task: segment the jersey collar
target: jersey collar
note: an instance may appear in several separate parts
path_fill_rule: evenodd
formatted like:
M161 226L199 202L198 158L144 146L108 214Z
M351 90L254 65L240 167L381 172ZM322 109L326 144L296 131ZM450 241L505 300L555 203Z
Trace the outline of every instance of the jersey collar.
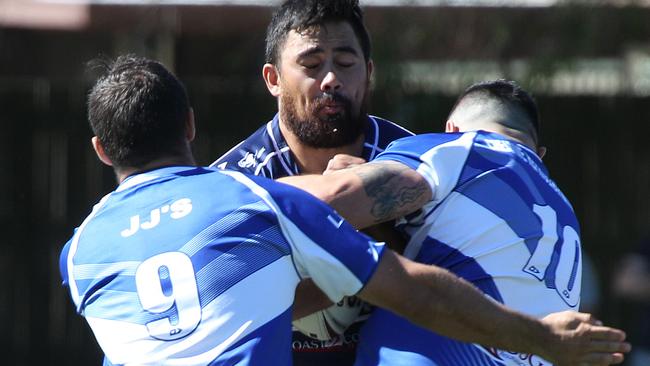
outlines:
M273 147L277 154L281 157L283 165L287 171L292 173L291 175L300 174L299 169L293 158L292 159L290 150L284 149L288 147L286 140L281 132L279 124L279 113L277 113L267 126L268 132L272 139ZM375 118L371 116L367 116L367 124L364 133L364 137L362 157L363 158L368 161L372 160L381 150L379 148L379 127ZM282 152L283 148L287 153Z

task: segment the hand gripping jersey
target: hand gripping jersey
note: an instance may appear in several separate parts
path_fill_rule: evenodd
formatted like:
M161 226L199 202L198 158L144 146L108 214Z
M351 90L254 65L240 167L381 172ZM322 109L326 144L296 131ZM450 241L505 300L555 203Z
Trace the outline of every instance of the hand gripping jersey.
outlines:
M286 141L280 132L278 114L273 119L217 160L210 166L222 169L239 171L273 179L300 174L299 169ZM299 332L294 332L292 347L294 354L294 364L298 366L351 366L354 361L354 357L359 337L360 322L352 325L344 334L329 341L320 341L309 337ZM400 138L413 135L411 132L389 121L373 116L368 116L368 124L364 134L365 138L363 152L361 157L369 161L373 159L393 141ZM348 298L335 306L364 306L362 302L354 298ZM358 320L364 320L371 310L367 307L361 310L362 315Z
M418 171L432 187L433 198L421 211L403 219L400 226L410 239L404 255L419 262L441 266L470 281L491 298L519 311L539 318L553 312L579 308L581 273L581 255L578 223L571 205L550 178L541 160L527 147L498 135L484 132L450 134L427 134L401 139L389 146L375 161L389 160L401 162ZM356 365L462 366L493 365L543 366L550 364L534 355L515 354L451 340L425 330L386 310L376 309L362 329Z
M359 292L376 267L384 246L358 233L327 206L304 192L269 180L238 173L191 167L168 167L129 177L114 191L101 200L67 243L61 255L61 272L78 312L86 318L106 356L105 365L261 365L291 365L291 310L296 285L302 277L311 277L333 301Z

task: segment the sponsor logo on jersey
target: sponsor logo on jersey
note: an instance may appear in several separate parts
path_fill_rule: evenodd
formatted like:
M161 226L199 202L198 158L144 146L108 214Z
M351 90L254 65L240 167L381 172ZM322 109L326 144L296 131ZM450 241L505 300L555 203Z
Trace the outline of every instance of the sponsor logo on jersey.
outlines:
M122 230L120 234L123 237L129 237L133 235L141 229L148 230L158 226L161 222L161 216L168 214L173 219L180 219L190 214L192 210L192 201L188 198L183 198L173 202L171 205L165 205L150 212L149 217L147 221L141 221L140 215L135 215L130 217L130 224L129 228Z
M503 361L505 365L510 366L553 366L553 365L540 357L535 355L530 354L513 352L500 350L493 348L483 348L489 355L498 360Z
M294 337L292 344L293 351L298 352L328 352L346 350L354 350L359 341L359 335L357 331L356 333L350 334L338 335L331 339L323 341L309 338L297 339Z
M501 140L484 139L488 147L493 150L498 151L504 152L508 153L513 152L512 147L509 141Z

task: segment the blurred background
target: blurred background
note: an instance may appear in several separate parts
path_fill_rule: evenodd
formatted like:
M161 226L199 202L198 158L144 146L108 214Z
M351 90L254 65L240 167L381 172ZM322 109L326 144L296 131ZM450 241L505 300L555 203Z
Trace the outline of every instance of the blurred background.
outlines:
M100 365L102 355L83 319L74 313L68 293L61 287L58 269L59 250L96 201L115 187L113 172L98 162L89 143L91 132L86 122L85 95L94 81L83 65L94 57L133 53L158 59L174 71L187 86L197 119L198 135L194 148L199 163L208 164L274 116L276 102L267 92L261 77L265 29L276 1L247 0L165 1L0 0L0 157L0 226L5 234L0 244L0 348L6 365ZM581 223L584 254L590 259L583 285L583 306L607 322L624 328L637 348L637 365L650 365L650 358L644 360L643 348L650 349L650 242L643 242L650 233L650 1L459 0L443 1L362 0L374 45L375 75L370 113L393 120L416 132L440 132L456 96L472 82L502 77L517 80L537 97L542 115L542 142L550 149L545 159L552 176L573 204Z

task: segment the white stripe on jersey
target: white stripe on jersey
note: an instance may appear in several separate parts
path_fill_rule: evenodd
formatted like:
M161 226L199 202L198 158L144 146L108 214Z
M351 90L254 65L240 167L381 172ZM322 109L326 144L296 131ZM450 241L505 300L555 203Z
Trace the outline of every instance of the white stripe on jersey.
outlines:
M282 157L281 154L286 152L290 150L288 146L286 147L285 147L279 151L275 151L271 153L267 154L263 162L258 165L255 170L254 175L258 176L260 173L261 169L268 165L272 158L276 156L276 154L278 158L282 163L283 167L284 167L288 174L288 176L292 176L296 173L291 172L286 166Z
M164 360L165 365L199 366L208 364L239 340L271 321L284 312L292 305L296 286L299 280L291 261L291 257L286 255L242 280L221 294L202 309L201 324L195 331L186 337L175 341L162 342L151 337L146 326L127 322L89 317L87 319L101 347L110 361L115 364L134 365L160 365ZM277 286L268 286L270 277L276 279ZM264 306L260 306L259 299L264 299Z
M78 248L79 238L85 227L103 206L111 195L109 194L105 196L94 206L92 211L79 227L74 235L68 252L67 263L68 281L69 289L78 313L81 308L81 301L74 273L74 267L73 258Z
M266 128L269 135L273 144L274 148L283 167L289 176L293 175L294 174L291 170L286 164L286 163L281 155L282 152L290 150L289 149L288 145L285 149L281 150L280 150L272 130L272 122L274 121L271 121L267 123L267 127ZM257 169L255 175L257 175L259 171Z
M452 192L425 220L424 224L416 229L404 252L407 257L414 258L421 249L422 238L428 234L433 238L443 243L454 243L453 247L465 256L473 258L493 279L505 304L514 309L536 317L543 317L553 312L571 309L555 294L556 290L547 288L544 282L523 271L532 254L522 239L511 228L508 223L486 208L460 193ZM580 286L581 276L579 270L575 280L576 286ZM505 260L509 261L507 265L503 265ZM541 299L536 301L530 299Z
M379 139L379 127L377 122L374 118L370 118L373 124L374 128L374 147L373 145L369 146L373 149L372 150L369 156L368 161L373 160L377 152ZM369 144L365 144L366 146Z
M421 163L418 167L417 171L427 180L432 190L433 196L432 201L436 204L440 202L455 188L472 146L476 133L465 133L459 138L454 140L437 146L422 154L420 160L430 163ZM440 157L437 153L439 149L444 149L444 155ZM438 171L444 172L445 176L441 178L438 174Z
M333 271L337 268L344 269L345 265L315 242L304 233L288 218L284 215L268 192L241 173L230 171L223 171L223 173L229 175L239 182L247 186L254 193L263 199L276 214L280 228L290 244L295 265L300 277L311 277L318 286L333 302L337 302L345 296L350 296L355 294L362 288L363 284L352 272L343 270Z

